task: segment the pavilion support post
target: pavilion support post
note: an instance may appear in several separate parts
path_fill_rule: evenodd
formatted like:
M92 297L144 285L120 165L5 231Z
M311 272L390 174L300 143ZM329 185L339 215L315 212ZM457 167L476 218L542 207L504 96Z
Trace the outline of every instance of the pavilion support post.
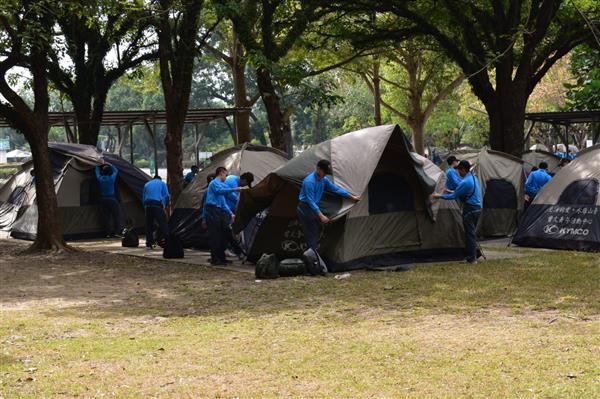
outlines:
M200 163L199 148L200 135L199 130L199 124L195 122L194 127L195 139L194 143L195 159L195 163L198 167Z
M133 134L133 124L130 122L128 126L129 131L130 151L130 160L131 164L134 164L134 153Z
M531 124L526 134L525 139L524 141L525 145L524 151L527 151L529 149L530 143L530 137L532 132L535 125L535 121L531 121Z
M565 151L567 155L569 152L569 124L565 125L563 140L563 142L565 146Z
M600 122L596 121L595 120L592 124L592 145L594 145L598 143L600 138Z
M157 155L158 157L156 138L155 132L156 128L156 123L154 119L153 121L152 128L150 125L147 119L144 119L144 124L152 140L154 155L154 169L155 175L158 175L158 162Z
M228 127L231 135L234 139L234 145L237 145L238 143L237 139L237 135L235 131L230 123L227 118L228 117L223 117L223 119Z
M116 126L117 132L117 140L118 138L117 147L119 156L122 158L123 137L122 136L121 126L119 125Z

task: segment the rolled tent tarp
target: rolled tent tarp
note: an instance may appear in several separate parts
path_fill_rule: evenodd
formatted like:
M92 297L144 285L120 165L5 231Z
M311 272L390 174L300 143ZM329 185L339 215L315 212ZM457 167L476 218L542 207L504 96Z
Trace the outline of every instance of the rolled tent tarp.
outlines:
M560 169L556 174L540 191L523 215L518 231L514 238L513 242L521 246L576 250L596 252L600 251L600 145L589 148L578 153L578 157L568 165Z
M248 236L248 258L254 262L264 253L274 253L281 259L300 256L306 247L296 214L300 187L304 178L314 170L319 159L329 160L332 165L332 182L361 197L358 203L325 193L319 205L320 209L334 222L326 228L320 242L320 251L331 271L348 270L372 265L397 264L413 259L464 258L462 227L458 205L453 201L431 201L430 194L443 189L445 177L442 171L429 160L410 151L410 146L400 128L394 124L364 129L337 137L314 146L269 175L257 186L241 194L233 230ZM260 215L260 223L255 223L256 215Z
M258 145L246 144L221 151L211 157L210 165L199 172L192 181L181 193L169 221L169 232L178 236L186 248L192 247L202 249L208 248L207 232L202 229L200 222L202 198L207 188L207 176L213 175L218 167L222 166L228 169L229 174L238 175L247 172L252 172L255 178L254 185L258 184L261 180L271 172L287 162L286 154L274 148Z

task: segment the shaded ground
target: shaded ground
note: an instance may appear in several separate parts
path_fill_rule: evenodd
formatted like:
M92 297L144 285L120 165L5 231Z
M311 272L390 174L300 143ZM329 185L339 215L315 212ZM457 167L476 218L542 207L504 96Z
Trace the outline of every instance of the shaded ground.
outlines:
M301 277L256 283L251 274L96 252L59 257L17 255L23 244L10 240L0 242L0 303L3 311L0 326L0 393L5 397L316 397L600 397L600 260L597 254L525 250L526 257L487 261L474 266L456 263L415 268L407 272L362 272L345 279Z

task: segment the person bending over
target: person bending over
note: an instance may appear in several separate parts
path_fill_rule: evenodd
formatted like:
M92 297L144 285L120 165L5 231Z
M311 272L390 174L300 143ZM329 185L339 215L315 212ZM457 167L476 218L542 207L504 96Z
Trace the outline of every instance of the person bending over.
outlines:
M154 178L146 183L143 190L143 203L145 211L146 233L146 248L150 250L155 246L154 231L155 223L158 224L159 239L164 239L168 234L168 230L167 217L165 209L169 203L170 197L167 185L161 180L160 176L155 175Z
M105 229L106 237L114 237L119 235L121 231L121 208L116 196L115 184L118 174L118 170L114 165L106 163L102 165L96 166L95 171L96 177L100 187L100 192L101 196L100 201L102 205L104 216Z

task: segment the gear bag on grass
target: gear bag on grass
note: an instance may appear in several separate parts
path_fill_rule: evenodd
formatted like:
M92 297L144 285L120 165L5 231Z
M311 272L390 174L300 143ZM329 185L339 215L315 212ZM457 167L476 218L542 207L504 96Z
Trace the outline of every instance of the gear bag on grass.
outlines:
M309 248L303 253L302 258L306 266L308 273L312 275L325 275L328 271L327 267L325 263L322 258L318 254L318 253L311 248Z
M134 230L130 229L123 229L122 247L138 247L139 245L139 237L135 232Z
M256 264L255 271L255 275L257 279L274 279L279 277L279 265L276 256L273 254L263 254Z
M293 258L291 259L285 259L280 262L279 267L279 276L284 277L303 275L307 273L306 266L302 259L297 259Z
M163 258L168 259L177 259L184 258L184 252L183 245L181 241L177 235L168 235L163 249Z

